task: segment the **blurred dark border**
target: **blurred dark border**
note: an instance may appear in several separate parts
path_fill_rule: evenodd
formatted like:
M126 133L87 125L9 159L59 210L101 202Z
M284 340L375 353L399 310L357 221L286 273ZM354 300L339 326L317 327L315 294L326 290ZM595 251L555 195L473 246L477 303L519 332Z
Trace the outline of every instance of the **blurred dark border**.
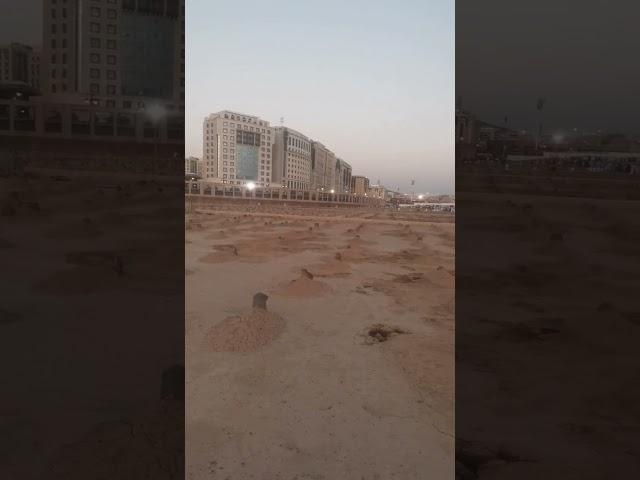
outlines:
M4 279L0 297L0 360L3 366L0 408L0 478L23 479L153 478L158 479L184 479L184 65L185 59L184 0L0 0L0 261Z
M456 4L456 478L579 479L636 478L640 470L640 451L637 446L640 397L637 345L640 339L640 320L638 259L640 252L640 125L637 121L640 99L634 91L640 77L640 65L628 57L640 44L635 21L639 8L630 2L524 2L460 0Z

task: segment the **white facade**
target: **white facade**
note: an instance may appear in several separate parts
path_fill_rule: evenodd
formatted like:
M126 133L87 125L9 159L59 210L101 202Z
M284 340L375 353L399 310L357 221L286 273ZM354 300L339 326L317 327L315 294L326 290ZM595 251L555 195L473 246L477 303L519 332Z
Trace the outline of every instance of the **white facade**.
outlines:
M334 184L334 191L337 193L349 193L351 186L352 167L345 161L337 157L336 162Z
M273 149L273 160L272 181L274 184L283 186L294 189L300 189L309 190L311 183L311 142L309 138L302 134L292 129L284 127L275 127L275 141Z
M195 157L189 157L185 159L185 176L201 177L202 162L199 158Z
M268 122L253 116L225 110L208 116L203 123L203 154L202 175L203 179L209 182L242 185L253 183L259 186L270 186L272 181L272 152L275 139L275 132Z
M312 162L311 187L318 190L329 191L334 189L335 179L335 170L336 158L334 153L319 142L312 141Z

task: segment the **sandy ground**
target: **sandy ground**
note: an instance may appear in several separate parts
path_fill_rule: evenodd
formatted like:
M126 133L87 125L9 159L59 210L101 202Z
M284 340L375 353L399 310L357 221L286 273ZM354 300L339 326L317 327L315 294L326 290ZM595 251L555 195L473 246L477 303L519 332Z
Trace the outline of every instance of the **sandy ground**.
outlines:
M640 202L630 200L585 198L586 191L577 192L581 197L506 193L508 185L497 184L505 193L458 192L457 291L456 334L456 433L459 437L457 458L469 469L463 479L553 479L630 478L629 472L640 472L640 453L636 444L640 418L638 372L637 368L640 316L637 297L640 286L637 273L637 259L640 254ZM600 191L619 197L616 184ZM577 194L573 184L567 191L558 193Z
M453 478L454 466L453 376L454 306L454 225L441 218L429 220L424 214L395 213L379 210L287 207L272 205L245 207L218 203L193 210L186 220L186 315L187 407L186 424L187 479L400 479ZM268 313L251 310L252 296L259 291L268 295Z

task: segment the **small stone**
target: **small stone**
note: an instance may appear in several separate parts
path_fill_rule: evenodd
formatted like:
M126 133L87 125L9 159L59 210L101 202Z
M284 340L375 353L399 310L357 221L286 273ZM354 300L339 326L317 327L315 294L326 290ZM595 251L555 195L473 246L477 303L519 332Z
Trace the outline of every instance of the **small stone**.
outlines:
M252 307L255 308L263 310L267 310L267 301L269 297L265 294L261 292L257 293L253 296L253 298Z

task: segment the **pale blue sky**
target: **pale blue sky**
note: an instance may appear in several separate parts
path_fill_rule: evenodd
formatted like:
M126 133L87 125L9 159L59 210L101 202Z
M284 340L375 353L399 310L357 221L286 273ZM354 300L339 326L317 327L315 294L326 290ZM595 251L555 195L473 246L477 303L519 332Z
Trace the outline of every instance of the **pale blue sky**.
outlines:
M449 193L454 191L454 0L390 0L260 1L227 2L218 0L188 0L187 7L186 115L187 119L186 154L201 157L201 131L203 118L210 113L225 109L256 115L278 126L282 116L285 124L324 144L352 165L354 174L367 175L373 183L380 179L389 188L411 192L410 179L416 179L415 192Z

